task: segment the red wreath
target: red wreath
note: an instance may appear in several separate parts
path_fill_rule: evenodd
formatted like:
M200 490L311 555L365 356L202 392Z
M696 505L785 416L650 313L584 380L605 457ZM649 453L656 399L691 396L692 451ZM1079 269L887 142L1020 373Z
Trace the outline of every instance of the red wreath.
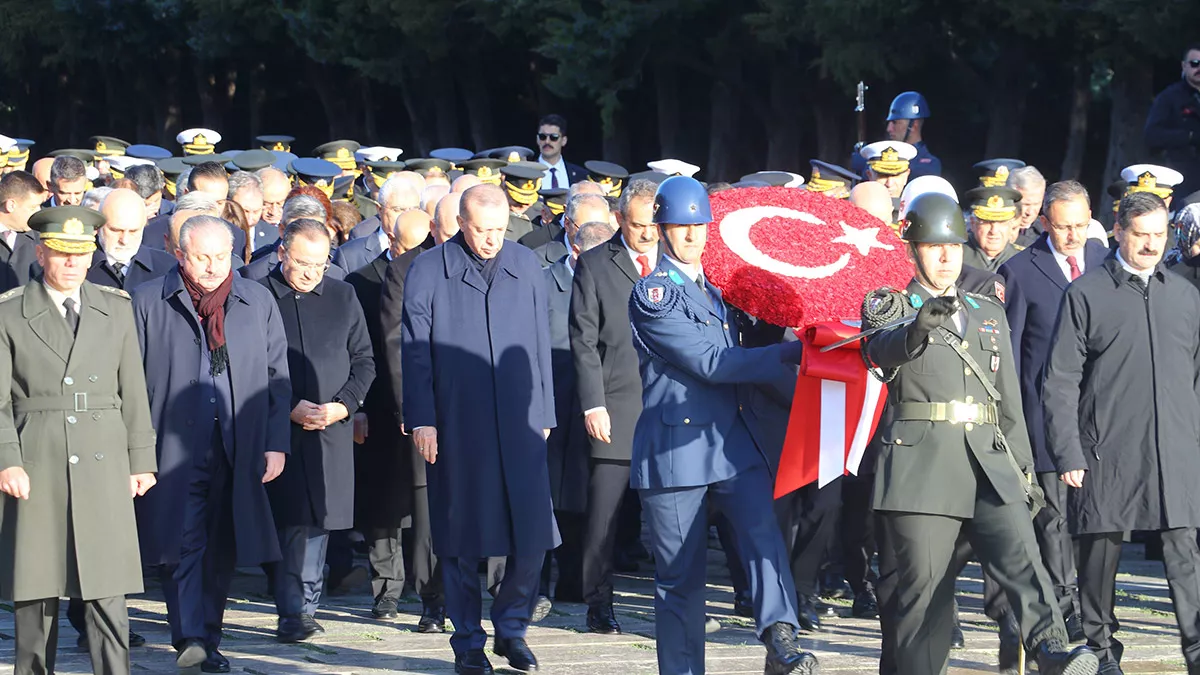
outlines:
M792 187L728 189L711 196L714 224L710 226L703 264L707 278L721 289L726 299L734 306L776 325L803 327L822 322L860 319L861 303L868 292L884 286L902 288L912 276L912 265L905 252L905 245L887 224L847 202Z

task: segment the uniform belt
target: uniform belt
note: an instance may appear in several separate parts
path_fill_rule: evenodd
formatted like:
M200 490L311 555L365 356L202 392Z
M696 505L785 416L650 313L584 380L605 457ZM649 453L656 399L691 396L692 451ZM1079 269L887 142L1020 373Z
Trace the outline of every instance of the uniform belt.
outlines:
M113 395L90 395L85 392L80 392L73 395L32 397L13 400L13 409L15 414L61 411L70 412L85 412L95 410L116 409L119 405L119 398Z
M893 420L917 420L939 422L985 424L999 424L998 408L995 403L968 403L957 401L945 402L919 403L912 402L896 404L893 409Z

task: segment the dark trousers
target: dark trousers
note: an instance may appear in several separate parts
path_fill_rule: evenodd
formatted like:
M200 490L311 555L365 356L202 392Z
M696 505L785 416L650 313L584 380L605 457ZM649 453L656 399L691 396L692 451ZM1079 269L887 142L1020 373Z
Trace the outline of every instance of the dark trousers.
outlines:
M1076 544L1068 529L1067 516L1068 486L1060 480L1058 474L1051 472L1037 474L1038 482L1045 494L1046 504L1034 518L1035 532L1038 538L1043 561L1055 590L1061 611L1065 617L1076 614L1078 609L1078 590L1076 582Z
M14 602L14 617L16 650L14 671L16 675L47 675L55 672L58 629L59 597L28 601ZM130 669L128 634L129 630L125 596L115 596L79 602L84 610L84 625L88 639L93 672L97 675L129 675Z
M900 675L926 675L945 672L949 656L955 580L960 566L954 551L961 533L965 533L986 570L1004 590L1028 644L1036 644L1051 636L1066 642L1065 627L1040 557L1028 508L1024 503L1002 504L984 475L979 476L974 518L966 519L937 515L896 512L879 512L879 521L889 557L886 574L881 547L881 593L887 597L882 608L889 617L882 624L891 637L888 647Z
M626 485L626 496L622 501L617 517L616 536L614 548L618 554L631 555L636 552L645 553L641 548L642 516L642 508L636 491Z
M214 433L214 447L192 467L184 510L179 563L161 566L160 571L173 644L179 646L183 640L191 638L202 640L210 653L220 645L223 616L236 560L232 507L232 473L221 444L219 433Z
M438 558L433 551L431 526L427 486L422 486L414 488L412 523L412 573L414 589L421 598L424 605L431 607L441 607L445 605L445 601L443 581L444 575Z
M739 553L739 545L734 527L727 517L709 502L709 524L715 527L720 544L726 558L726 563L735 597L750 597L750 588L747 568Z
M485 646L487 635L482 626L482 594L479 571L480 558L443 557L441 561L444 580L446 611L455 629L449 641L457 657L472 649L481 649ZM511 556L505 559L503 581L496 590L490 613L496 639L524 638L537 598L538 579L545 553L531 555ZM490 586L494 586L494 579L489 581Z
M555 511L555 516L558 526L562 543L559 547L546 553L539 584L539 595L550 597L551 593L550 584L553 563L557 563L558 576L554 591L554 599L575 602L582 597L582 555L585 514L560 511Z
M1124 533L1079 534L1079 582L1082 622L1088 644L1102 660L1120 662L1124 646L1114 635L1120 629L1114 613L1116 577ZM1200 576L1197 571L1200 560L1195 528L1179 528L1161 531L1165 571L1181 636L1183 656L1191 668L1200 665Z
M841 479L842 505L842 525L840 533L840 544L842 549L843 567L845 578L856 595L874 589L878 579L870 563L876 552L874 525L874 516L871 506L874 474L860 476L846 476Z
M628 461L593 460L590 464L589 489L582 553L582 579L584 599L589 606L611 606L613 594L613 559L619 515L629 487L630 465Z
M302 613L313 617L321 600L326 553L329 540L329 532L319 527L305 526L291 526L277 529L282 557L275 567L274 595L278 615L282 618L298 618Z
M772 512L772 479L764 463L729 479L705 486L640 490L640 495L650 532L656 563L655 625L659 672L677 675L704 673L705 582L707 551L707 501L712 500L718 510L728 518L736 534L736 545L748 570L758 636L770 625L781 622L796 626L796 593L787 564L787 552L777 522L763 515Z
M788 551L791 571L797 591L803 596L816 596L819 589L819 574L830 544L836 541L839 510L842 502L843 479L839 478L821 488L813 483L792 492L775 501L776 514Z
M402 595L405 582L405 572L401 539L401 530L397 528L370 528L365 533L368 545L368 558L371 569L373 597L375 601L386 599L398 601Z
M339 584L353 569L354 546L350 538L351 529L328 531L328 540L326 545L325 562L328 567L328 574L327 578L331 584Z

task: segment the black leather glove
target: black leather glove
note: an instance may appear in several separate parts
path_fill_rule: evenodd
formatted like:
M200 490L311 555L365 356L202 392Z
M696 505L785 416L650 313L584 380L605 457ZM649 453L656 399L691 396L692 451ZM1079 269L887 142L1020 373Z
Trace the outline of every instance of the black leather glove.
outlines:
M943 297L930 298L922 305L914 321L908 328L906 340L906 346L910 354L917 351L921 344L925 342L932 330L939 326L959 309L956 297Z

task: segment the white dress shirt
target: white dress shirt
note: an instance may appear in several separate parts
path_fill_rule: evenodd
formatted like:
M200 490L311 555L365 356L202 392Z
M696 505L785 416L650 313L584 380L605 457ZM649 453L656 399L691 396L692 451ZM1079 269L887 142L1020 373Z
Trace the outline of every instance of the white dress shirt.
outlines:
M66 315L66 309L63 303L68 297L75 301L75 311L82 316L82 306L80 300L80 291L77 287L71 295L67 295L53 288L46 284L43 284L59 314L65 319Z
M554 169L557 173L558 187L565 189L570 187L570 181L565 161L561 155L556 163L552 164L539 154L538 162L548 167L543 174L543 179L541 185L541 189L550 189L554 184L551 169Z
M380 227L376 232L376 236L378 237L380 244L381 250L386 250L390 249L390 241L382 227Z
M1069 264L1067 260L1068 256L1059 252L1055 247L1051 239L1047 236L1047 243L1055 260L1062 271L1065 279L1069 282L1072 280ZM1080 251L1072 256L1078 265L1081 276L1086 271L1083 250L1082 248Z
M643 255L647 258L649 266L653 270L657 260L658 244L656 243L650 250L645 253L641 253L630 247L624 239L622 234L622 243L634 264L635 269L640 273L640 268L637 261L638 257Z

